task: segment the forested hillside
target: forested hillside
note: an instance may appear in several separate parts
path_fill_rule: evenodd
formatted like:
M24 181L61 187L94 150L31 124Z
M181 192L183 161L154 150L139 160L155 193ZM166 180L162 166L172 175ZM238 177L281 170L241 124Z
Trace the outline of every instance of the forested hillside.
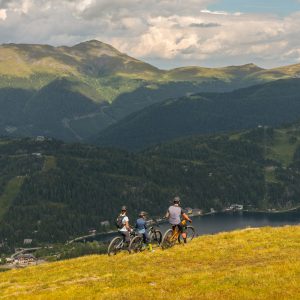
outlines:
M69 141L85 141L111 125L116 123L128 115L151 105L170 98L176 98L200 92L225 92L259 83L269 82L277 79L297 77L300 71L300 65L289 66L276 69L266 70L252 64L219 68L206 68L194 66L178 68L170 70L161 70L151 65L131 57L104 43L94 40L69 47L53 47L48 45L20 44L5 44L0 46L0 135L27 136L45 135Z
M294 79L280 80L227 93L206 93L196 94L185 97L170 99L151 106L130 115L116 124L111 125L110 127L100 133L94 141L97 145L112 146L132 150L142 149L157 143L180 137L190 136L195 134L212 133L253 128L259 125L272 126L278 126L284 123L296 121L300 118L300 79Z
M300 205L299 145L300 131L299 124L294 124L285 128L276 129L261 127L254 130L227 135L201 136L172 141L135 154L110 148L98 148L94 146L78 144L66 144L54 140L38 141L34 139L2 139L0 143L0 165L2 170L0 180L0 240L5 239L12 244L19 243L25 238L31 238L39 242L64 241L77 235L86 233L90 229L104 230L99 222L108 220L112 223L120 208L124 204L128 206L130 218L135 218L139 210L147 210L151 216L162 216L174 195L180 195L184 206L208 210L212 207L219 211L233 203L240 203L252 209L289 208Z

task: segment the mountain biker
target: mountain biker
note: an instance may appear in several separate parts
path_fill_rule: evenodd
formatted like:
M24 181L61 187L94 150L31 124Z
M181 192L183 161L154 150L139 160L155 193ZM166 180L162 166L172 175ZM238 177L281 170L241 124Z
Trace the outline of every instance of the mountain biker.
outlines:
M180 199L177 195L173 200L173 205L169 207L167 212L165 216L169 221L169 222L172 226L173 231L177 227L180 232L185 243L187 242L186 227L186 223L184 222L185 224L182 223L182 220L190 221L188 222L192 223L192 221L188 216L182 209L180 206Z
M121 225L119 227L119 232L122 234L124 242L125 242L127 246L129 245L130 241L130 233L132 229L131 228L129 224L129 219L127 215L127 210L126 206L122 206L120 215L119 216L117 220Z
M139 217L136 221L136 223L135 227L140 235L141 233L143 237L143 240L144 244L149 245L149 236L147 231L146 216L146 212L142 211L139 213Z

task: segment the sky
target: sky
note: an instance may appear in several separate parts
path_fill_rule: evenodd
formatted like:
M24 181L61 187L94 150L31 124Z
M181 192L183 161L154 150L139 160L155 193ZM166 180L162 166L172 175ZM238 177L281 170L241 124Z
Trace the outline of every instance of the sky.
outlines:
M63 45L71 46L84 41L95 39L108 43L131 56L146 61L164 69L182 66L193 65L212 67L253 63L263 67L268 68L291 64L300 63L300 0L167 0L0 0L0 43L35 43L48 44L56 46Z

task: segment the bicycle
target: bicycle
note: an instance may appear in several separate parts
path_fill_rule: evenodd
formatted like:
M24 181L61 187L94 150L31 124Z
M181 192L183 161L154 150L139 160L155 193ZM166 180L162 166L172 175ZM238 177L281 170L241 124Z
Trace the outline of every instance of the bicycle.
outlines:
M143 238L142 234L140 234L136 233L136 234L130 242L129 247L129 253L136 253L142 251L143 247Z
M143 234L136 233L136 236L130 241L129 250L130 253L136 253L144 250L144 243ZM149 234L148 232L149 238L149 242L150 244L154 244L158 246L160 246L162 239L162 234L160 230L155 228L153 224L149 229ZM156 222L153 223L156 224L158 227L158 223Z
M175 226L173 230L173 228L166 231L163 237L161 245L162 249L173 247L176 243L178 240L178 243L182 243L183 242L183 238L178 226ZM189 242L194 238L195 234L195 230L193 226L187 226L186 225L187 222L184 220L180 223L184 226L186 226L186 232L187 240Z
M159 225L156 220L153 225L149 228L149 237L150 243L155 245L160 246L162 241L162 234L160 230L155 228L154 225L158 226L159 228Z
M130 253L130 245L129 243L129 247L125 247L124 239L123 236L118 236L114 238L113 238L110 243L108 247L108 251L107 252L109 256L115 255L119 252L123 250L128 250ZM133 231L131 231L130 234L130 241L136 237L136 233Z

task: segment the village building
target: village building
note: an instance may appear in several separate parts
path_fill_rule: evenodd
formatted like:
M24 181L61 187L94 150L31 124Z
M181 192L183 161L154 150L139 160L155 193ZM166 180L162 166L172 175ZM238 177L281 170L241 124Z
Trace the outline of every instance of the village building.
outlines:
M37 136L36 139L37 142L43 142L47 139L43 136Z
M91 234L95 235L97 231L96 229L91 229L87 232L90 234Z
M32 243L32 239L26 238L28 239L24 239L23 244L26 245L30 245Z
M19 264L23 265L36 263L37 260L33 254L25 253L27 254L21 254L19 255L15 258L14 259L13 263L15 264Z
M110 222L106 220L107 221L104 221L100 222L100 225L104 227L109 227L110 226Z
M230 209L235 211L239 211L243 210L243 205L239 204L231 204Z
M33 153L32 152L32 156L35 156L39 158L42 157L42 154L37 152Z

